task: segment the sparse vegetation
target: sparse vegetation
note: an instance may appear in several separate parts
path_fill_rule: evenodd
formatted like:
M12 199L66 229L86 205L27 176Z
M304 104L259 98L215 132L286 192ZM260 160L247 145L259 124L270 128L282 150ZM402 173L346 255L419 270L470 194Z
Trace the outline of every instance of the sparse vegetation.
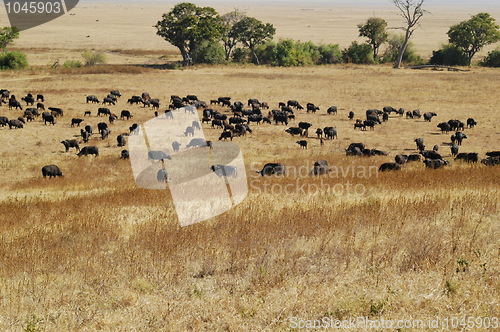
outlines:
M98 64L105 64L106 62L106 56L103 52L86 50L82 53L82 57L84 58L86 67L87 66L94 66Z

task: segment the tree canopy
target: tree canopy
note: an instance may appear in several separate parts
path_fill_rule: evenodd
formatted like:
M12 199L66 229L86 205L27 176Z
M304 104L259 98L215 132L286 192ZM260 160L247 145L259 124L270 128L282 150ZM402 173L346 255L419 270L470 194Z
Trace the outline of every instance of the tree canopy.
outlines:
M254 58L256 64L259 64L259 59L255 52L255 47L260 44L264 44L267 40L268 41L272 39L276 31L272 24L268 23L264 23L257 19L252 17L245 17L234 25L232 31L233 34L237 39L239 41L250 49Z
M496 42L500 40L499 26L495 23L495 19L487 13L480 13L475 15L469 19L451 27L447 33L449 38L449 42L461 49L467 56L468 60L468 65L470 66L473 56L485 46Z
M233 49L237 45L238 41L237 34L233 32L234 25L247 16L239 10L234 10L234 11L227 13L222 16L223 23L225 27L225 31L223 32L222 39L223 45L224 47L226 60L230 59Z
M157 22L155 26L158 29L157 34L179 49L183 58L184 65L188 66L193 63L192 57L197 48L205 41L211 41L220 40L225 29L222 19L214 8L210 7L199 7L191 3L184 2L176 5L170 12L162 15L162 20Z
M377 59L379 48L383 43L387 41L388 37L388 33L386 31L387 23L384 19L380 18L372 17L367 20L365 24L358 24L359 34L360 37L368 37L368 44L371 45L373 52L373 59Z
M6 49L9 43L10 43L15 39L19 38L19 30L15 27L2 27L4 28L0 28L0 48L4 53Z

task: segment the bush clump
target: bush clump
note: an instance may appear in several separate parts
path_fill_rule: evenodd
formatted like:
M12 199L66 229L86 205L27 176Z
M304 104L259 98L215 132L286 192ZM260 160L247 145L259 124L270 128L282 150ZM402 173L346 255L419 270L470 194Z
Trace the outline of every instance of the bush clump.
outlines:
M98 64L102 64L106 63L106 56L104 53L100 52L92 52L87 50L81 54L85 61L85 65L88 66L93 66Z
M499 47L494 50L488 53L488 54L483 61L480 62L480 65L486 67L500 67L500 47Z
M443 45L440 50L433 51L433 54L429 61L429 64L437 65L454 66L468 66L468 58L466 54L459 48L452 44L447 45Z
M20 69L28 67L28 62L26 54L23 53L18 51L8 51L10 52L6 52L0 53L0 69L4 70L7 69Z

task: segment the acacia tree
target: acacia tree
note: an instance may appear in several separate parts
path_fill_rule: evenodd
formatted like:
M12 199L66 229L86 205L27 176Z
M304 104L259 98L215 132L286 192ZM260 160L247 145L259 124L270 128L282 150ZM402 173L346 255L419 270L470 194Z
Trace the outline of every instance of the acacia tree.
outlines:
M158 29L157 34L179 49L183 58L183 65L188 66L193 63L192 57L198 47L205 41L215 41L220 39L225 28L221 18L214 8L210 7L199 7L192 3L185 2L176 5L170 12L162 15L162 20L157 22L155 26Z
M358 24L359 33L359 37L368 37L368 44L371 45L373 52L373 59L376 60L378 55L379 48L383 43L387 41L388 37L388 33L386 31L387 23L384 19L380 18L373 17L368 19L365 24Z
M447 33L449 38L449 42L461 49L467 56L468 64L470 67L473 56L485 46L496 42L500 40L499 26L495 22L496 20L487 13L480 13L467 20L451 27Z
M19 30L15 27L2 27L4 28L0 28L0 48L4 53L6 49L9 43L10 43L15 39L19 38Z
M397 28L405 31L404 40L401 46L398 50L398 56L394 64L394 68L400 68L403 57L410 38L418 26L418 22L423 15L428 12L422 8L422 6L425 0L391 0L399 11L401 16L405 19L405 26Z
M255 47L260 44L263 44L268 41L272 39L276 31L272 24L268 23L264 23L257 19L252 17L245 17L234 25L231 33L235 38L246 46L250 49L254 58L256 64L259 65L260 63L258 57L255 52Z
M222 36L222 40L225 52L226 60L230 59L233 49L237 45L238 41L237 35L233 31L234 25L247 16L239 10L235 10L235 11L222 15L222 18L225 29Z

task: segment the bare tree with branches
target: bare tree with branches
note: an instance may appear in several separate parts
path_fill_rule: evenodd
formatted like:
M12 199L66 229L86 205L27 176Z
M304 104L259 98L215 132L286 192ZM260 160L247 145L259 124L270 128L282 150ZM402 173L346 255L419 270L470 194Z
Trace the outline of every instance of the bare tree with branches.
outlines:
M404 41L400 47L399 46L398 55L396 61L394 64L394 68L400 68L404 53L408 44L409 40L413 33L418 27L418 22L423 15L429 12L422 8L423 4L425 0L391 0L399 11L401 16L405 19L406 26L395 28L405 31L405 36Z

